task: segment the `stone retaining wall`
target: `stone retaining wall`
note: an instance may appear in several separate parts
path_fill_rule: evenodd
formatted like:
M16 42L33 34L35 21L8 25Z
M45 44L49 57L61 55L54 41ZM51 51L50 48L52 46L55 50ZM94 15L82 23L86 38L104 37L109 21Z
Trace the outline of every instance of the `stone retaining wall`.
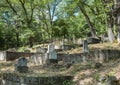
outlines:
M16 52L6 51L2 51L4 52L0 52L0 60L4 60L7 61L14 60L20 57L29 57L33 55L35 53L22 52Z
M72 85L72 79L74 78L71 76L52 76L50 77L48 76L49 77L45 76L47 77L41 76L43 77L38 77L28 76L30 77L25 76L21 76L17 74L13 73L4 73L2 76L2 85ZM71 83L71 84L67 84L70 83Z
M110 50L106 49L108 50L100 50L90 51L89 53L85 54L81 53L75 54L58 54L58 59L59 61L63 61L65 63L80 63L84 61L84 59L87 61L94 61L99 62L103 62L107 61L111 59L115 59L120 58L120 50Z
M58 61L63 61L65 63L80 63L84 61L84 59L87 61L97 61L102 62L110 60L108 59L113 59L120 58L120 50L111 50L105 49L107 50L100 50L90 51L89 53L85 54L81 53L75 54L69 54L61 53L57 53ZM7 61L16 59L20 57L31 57L28 59L32 59L29 61L33 60L31 61L37 64L45 64L47 58L47 54L35 53L20 52L16 52L4 51L5 52L0 52L0 60L5 60Z

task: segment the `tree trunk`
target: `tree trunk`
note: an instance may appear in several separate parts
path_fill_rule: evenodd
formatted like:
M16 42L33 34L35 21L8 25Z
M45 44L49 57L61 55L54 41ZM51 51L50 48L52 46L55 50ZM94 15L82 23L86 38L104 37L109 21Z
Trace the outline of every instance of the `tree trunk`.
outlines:
M114 43L113 42L115 39L112 28L113 28L113 24L112 13L108 14L107 22L108 26L108 38L110 42L110 43Z
M19 34L20 33L16 32L16 40L17 44L16 44L18 48L20 46L19 39Z
M115 39L113 31L114 22L112 12L112 11L108 9L110 9L110 7L107 7L107 4L110 4L110 1L101 0L102 4L105 10L106 8L109 12L104 11L106 12L104 12L106 16L106 22L107 28L108 38L110 43L113 43L114 39Z
M87 22L90 29L90 31L93 37L96 37L96 33L92 23L90 20L89 16L88 16L84 7L82 4L83 3L79 0L79 7L81 11L85 17L86 21Z
M120 8L120 0L114 0L114 5L113 10L114 20L116 27L116 29L117 33L116 31L117 35L117 40L119 45L120 43L120 10L119 12Z

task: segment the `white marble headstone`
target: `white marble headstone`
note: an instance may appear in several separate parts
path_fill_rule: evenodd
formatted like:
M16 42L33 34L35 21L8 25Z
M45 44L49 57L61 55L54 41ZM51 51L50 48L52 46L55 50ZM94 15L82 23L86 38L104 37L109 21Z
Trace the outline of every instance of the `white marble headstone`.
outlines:
M55 49L53 44L51 43L49 44L48 45L48 49L47 53L53 52Z
M0 60L5 60L5 52L0 52Z

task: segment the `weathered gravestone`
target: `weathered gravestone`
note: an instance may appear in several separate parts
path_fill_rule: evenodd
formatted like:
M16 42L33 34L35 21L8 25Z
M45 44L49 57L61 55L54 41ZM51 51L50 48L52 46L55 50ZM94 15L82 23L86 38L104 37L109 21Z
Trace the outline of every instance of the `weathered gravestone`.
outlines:
M46 49L45 48L37 47L36 48L36 53L45 53L46 51Z
M3 51L4 52L0 52L0 60L5 60L5 52Z
M35 51L37 52L33 53L35 54L31 56L30 59L30 60L32 63L42 65L46 63L47 57L47 52L46 54L47 49L46 48L42 48L39 46L40 47L36 47Z
M30 57L30 60L32 63L41 65L46 64L47 58L47 53L41 53L43 54L39 53L35 53L34 55Z
M53 44L51 42L48 46L48 52L47 50L48 55L49 63L58 63L57 57L57 53L56 52Z
M83 40L83 53L88 53L89 52L88 48L88 44L87 40Z
M89 51L88 48L88 44L87 40L83 40L83 54L84 54L83 58L83 62L86 62L86 58Z
M28 72L27 61L27 59L22 57L21 56L18 60L17 64L15 64L15 71L22 73L24 73Z

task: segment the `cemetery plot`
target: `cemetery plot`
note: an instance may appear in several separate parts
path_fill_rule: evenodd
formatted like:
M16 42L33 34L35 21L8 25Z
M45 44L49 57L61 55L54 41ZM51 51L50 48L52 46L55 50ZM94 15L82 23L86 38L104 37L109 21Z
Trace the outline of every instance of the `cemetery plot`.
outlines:
M83 43L83 47L81 48L77 47L79 48L72 49L80 52L78 53L74 53L70 52L71 50L64 52L65 53L60 52L56 52L54 48L54 45L50 44L48 46L48 50L45 52L41 52L41 48L37 48L37 50L32 56L34 57L24 57L22 56L17 59L18 60L7 61L2 63L2 60L0 63L0 70L2 75L3 73L3 81L4 85L10 85L8 84L15 85L13 84L18 85L24 84L31 85L40 85L41 83L45 85L47 85L46 83L44 84L45 81L50 79L52 83L56 83L54 84L57 85L58 79L61 82L63 82L63 78L65 81L66 79L69 75L71 76L75 76L76 78L78 74L79 75L78 80L80 80L80 81L85 78L85 76L89 77L90 73L93 79L94 78L96 70L98 70L102 68L104 68L104 69L111 65L112 64L105 64L109 62L109 60L115 59L119 59L117 61L118 64L119 60L120 52L118 49L114 50L110 49L97 49L94 47L90 47L85 40ZM62 75L66 75L64 74L68 74L68 75L59 77L59 79L57 76ZM55 60L59 61L56 63L52 63L55 62L51 60ZM84 56L86 61L84 64L83 61L84 61L83 58ZM86 71L90 71L90 72L89 76ZM51 79L55 79L56 79L57 82L54 82L56 81ZM94 48L94 50L91 50L91 48ZM50 60L50 63L48 63L48 60ZM78 82L77 79L75 82L79 83ZM33 60L34 62L34 63L30 61ZM56 76L53 78L52 77L52 76ZM59 84L62 85L62 83ZM89 52L88 50L89 47ZM97 45L96 47L98 47ZM69 53L67 53L68 51ZM46 57L45 55L46 53ZM114 63L113 61L112 63ZM108 69L107 71L109 71ZM65 76L65 80L64 78ZM71 80L70 81L71 83Z

